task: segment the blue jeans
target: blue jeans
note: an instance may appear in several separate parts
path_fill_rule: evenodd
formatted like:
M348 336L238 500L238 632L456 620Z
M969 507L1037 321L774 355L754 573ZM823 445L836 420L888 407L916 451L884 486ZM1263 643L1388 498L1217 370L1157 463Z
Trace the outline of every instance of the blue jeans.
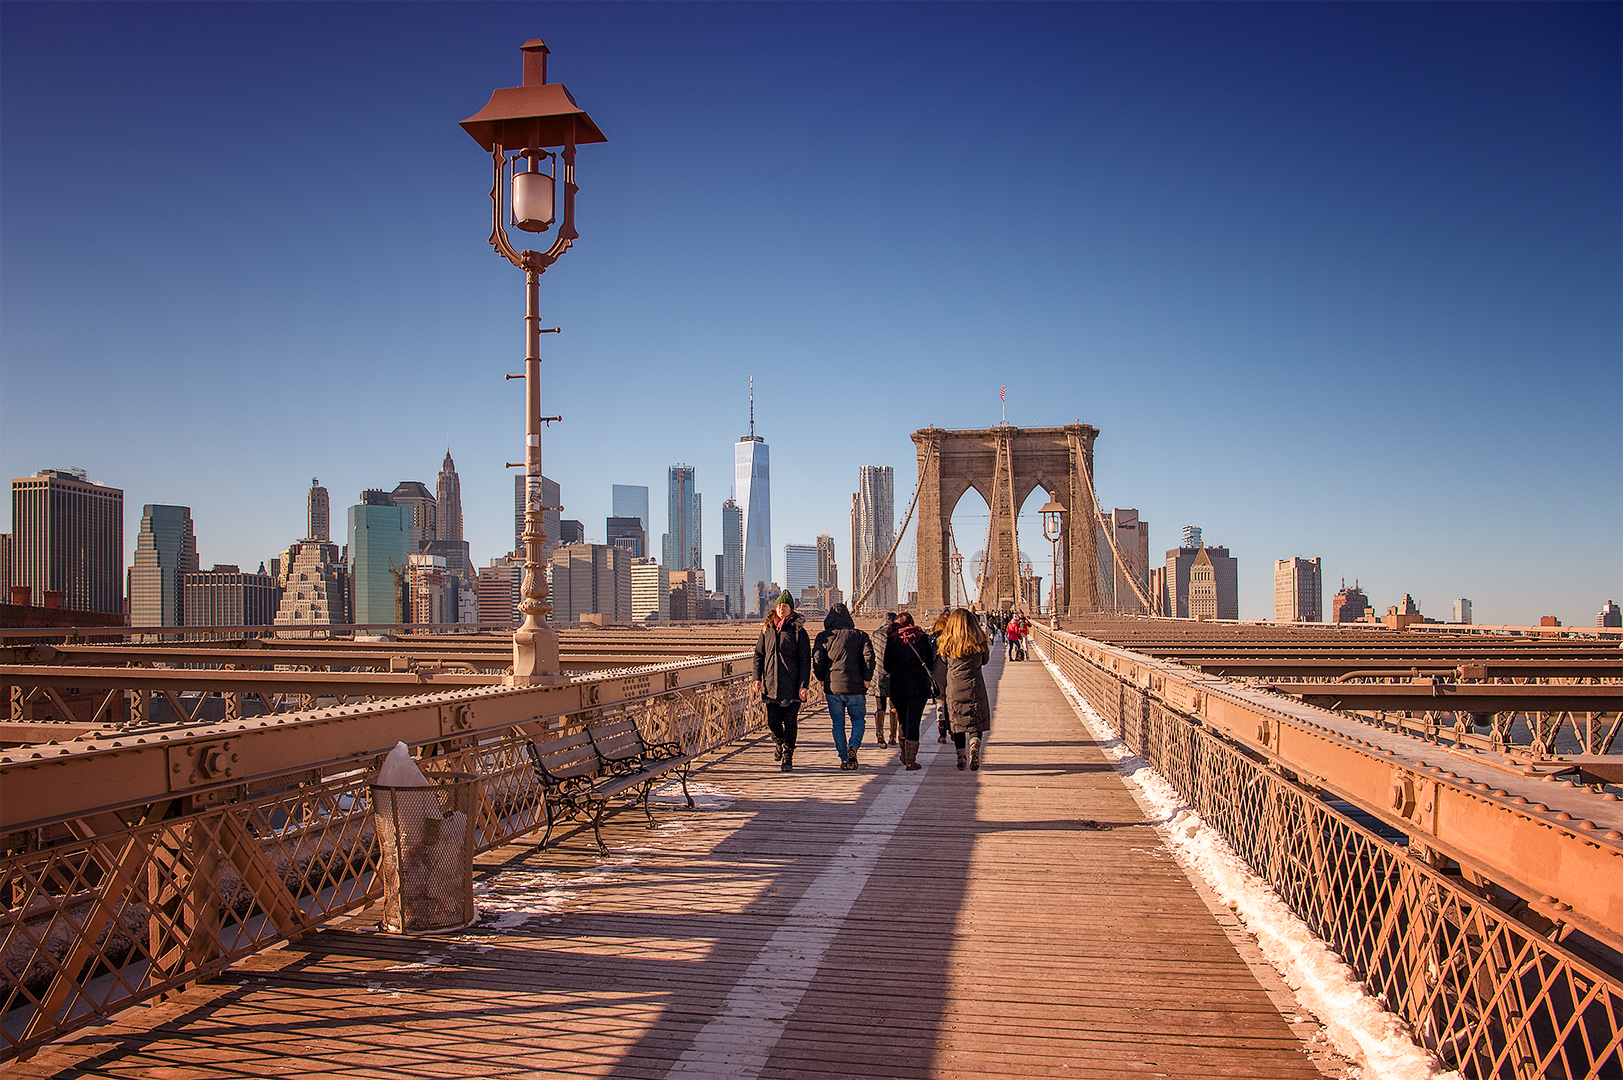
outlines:
M866 697L863 693L845 695L826 694L827 707L832 723L833 738L838 754L843 762L849 751L859 750L865 729ZM850 719L850 737L847 743L845 722L847 713Z

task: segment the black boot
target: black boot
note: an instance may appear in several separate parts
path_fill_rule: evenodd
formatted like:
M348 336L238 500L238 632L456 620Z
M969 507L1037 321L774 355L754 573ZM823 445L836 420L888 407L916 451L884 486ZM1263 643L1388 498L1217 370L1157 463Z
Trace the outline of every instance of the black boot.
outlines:
M773 760L776 762L781 762L784 755L784 745L781 739L773 736L774 745Z
M781 766L781 771L787 773L792 771L792 767L793 747L785 745L782 749Z

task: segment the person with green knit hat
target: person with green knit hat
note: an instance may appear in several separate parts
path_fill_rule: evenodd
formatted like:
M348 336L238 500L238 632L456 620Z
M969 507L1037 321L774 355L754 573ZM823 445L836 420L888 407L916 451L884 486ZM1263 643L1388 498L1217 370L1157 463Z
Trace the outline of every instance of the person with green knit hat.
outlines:
M755 691L765 704L768 726L777 744L777 757L784 772L792 771L799 707L808 697L812 669L810 640L789 592L785 589L766 618L754 651Z

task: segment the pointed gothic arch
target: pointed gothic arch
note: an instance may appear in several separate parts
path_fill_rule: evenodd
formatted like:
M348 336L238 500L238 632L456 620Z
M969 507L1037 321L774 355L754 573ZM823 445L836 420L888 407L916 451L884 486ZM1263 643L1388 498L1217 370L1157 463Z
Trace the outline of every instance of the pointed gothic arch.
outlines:
M952 431L930 427L913 433L919 469L917 544L918 604L923 609L946 607L951 598L948 534L951 513L964 492L974 486L991 508L992 597L998 606L1013 606L1018 596L1017 514L1028 496L1038 487L1053 493L1067 512L1060 546L1064 571L1058 609L1067 614L1098 610L1096 537L1099 512L1092 495L1093 444L1100 432L1089 425L1075 424L1057 428L1018 428L1006 425L984 430Z

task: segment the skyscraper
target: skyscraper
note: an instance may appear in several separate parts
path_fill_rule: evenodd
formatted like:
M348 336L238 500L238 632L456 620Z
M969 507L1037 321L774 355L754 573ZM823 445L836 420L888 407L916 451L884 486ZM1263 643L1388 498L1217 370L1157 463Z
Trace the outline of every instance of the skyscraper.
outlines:
M428 543L437 538L436 523L436 499L420 481L401 481L390 494L393 504L406 510L409 535L409 553L415 553L424 549Z
M1323 622L1323 616L1321 564L1319 559L1294 558L1275 561L1275 620L1281 622Z
M279 560L279 584L283 591L274 623L279 626L344 624L350 622L348 568L340 559L339 547L327 538L327 492L313 478L307 501L307 537L283 551Z
M562 545L554 551L551 562L551 598L553 606L552 622L559 625L571 625L579 622L582 615L601 615L606 622L625 623L632 620L632 555L623 549L604 545L579 543Z
M786 544L784 548L785 568L784 587L798 602L802 589L816 589L818 582L818 554L816 545Z
M215 564L210 571L196 570L182 575L184 625L190 627L213 626L267 626L272 624L276 611L276 589L274 580L265 573L245 573L236 565ZM223 638L240 636L224 632L213 636Z
M734 499L728 499L722 505L722 552L720 556L717 587L728 598L729 612L734 617L740 617L746 614L744 606L743 551L742 512Z
M657 559L650 558L633 559L630 572L631 578L632 599L631 617L634 622L670 621L670 572L668 568L660 565Z
M611 516L606 519L606 541L609 545L622 547L630 551L634 558L646 557L646 538L641 519L635 516Z
M1215 605L1213 614L1204 617L1223 619L1238 619L1237 562L1224 547L1206 547L1200 539L1200 529L1196 526L1184 526L1183 535L1197 541L1197 546L1185 546L1166 551L1165 578L1168 605L1166 613L1169 617L1191 618L1196 616L1191 606L1192 598L1191 570L1197 558L1205 551L1205 565L1210 566L1210 585L1214 593L1209 599Z
M611 488L611 514L616 517L638 517L641 521L641 527L645 537L649 534L651 526L649 510L649 488L645 486L613 484Z
M1331 623L1350 623L1359 621L1372 610L1366 595L1362 592L1356 580L1353 587L1347 588L1343 577L1341 588L1335 595L1332 602Z
M480 624L487 627L512 628L522 623L522 616L518 611L523 568L522 558L516 558L516 553L491 559L489 567L477 573L477 587Z
M1218 618L1218 588L1216 582L1216 573L1207 547L1198 547L1188 573L1188 599L1189 617L1198 620L1212 620Z
M89 482L83 469L45 469L29 477L12 479L12 523L11 585L30 587L34 604L44 604L47 591L61 593L63 608L124 614L123 515L123 490Z
M735 468L734 497L741 515L742 545L742 580L744 593L756 596L758 584L772 580L769 448L764 440L755 434L753 398L753 378L751 378L749 434L735 442Z
M662 547L662 563L670 570L702 569L701 499L695 488L694 470L692 466L678 464L668 468L668 532L664 535Z
M353 620L358 624L389 624L410 621L408 611L403 610L402 595L410 574L410 532L405 509L394 505L388 492L370 490L361 492L361 502L348 509L348 545L349 572L353 593Z
M350 623L348 603L348 568L340 561L338 546L329 542L305 540L290 545L282 554L279 561L282 596L274 621L275 625L294 627L313 626Z
M1623 627L1623 611L1615 601L1609 599L1597 614L1596 623L1597 627Z
M193 526L188 507L147 503L144 507L130 574L130 625L135 626L184 626L184 575L199 570L199 563Z
M476 596L476 574L468 544L464 539L459 477L448 449L436 483L436 506L435 539L422 550L444 557L446 569L458 579L457 601L460 608L464 599L470 609ZM452 612L448 622L463 621L459 610Z
M306 539L324 542L330 540L330 509L328 490L319 485L317 478L313 478L307 497L307 532Z
M448 448L437 478L436 491L437 514L435 528L435 539L442 541L462 542L463 538L463 524L460 494L460 481Z
M838 579L837 562L833 537L826 532L818 537L816 546L817 554L817 588L824 591L838 589Z
M1144 613L1144 605L1137 590L1148 593L1149 549L1148 522L1140 521L1136 509L1117 509L1101 514L1096 546L1099 565L1099 596L1102 609L1131 613ZM1116 551L1110 546L1113 539Z
M867 599L861 604L864 611L886 611L897 605L896 570L894 561L879 575L880 568L894 541L894 472L891 466L864 465L859 468L859 485L852 505L852 595L854 604L867 591Z
M1472 601L1467 598L1456 598L1454 602L1453 620L1454 624L1467 625L1472 624Z

